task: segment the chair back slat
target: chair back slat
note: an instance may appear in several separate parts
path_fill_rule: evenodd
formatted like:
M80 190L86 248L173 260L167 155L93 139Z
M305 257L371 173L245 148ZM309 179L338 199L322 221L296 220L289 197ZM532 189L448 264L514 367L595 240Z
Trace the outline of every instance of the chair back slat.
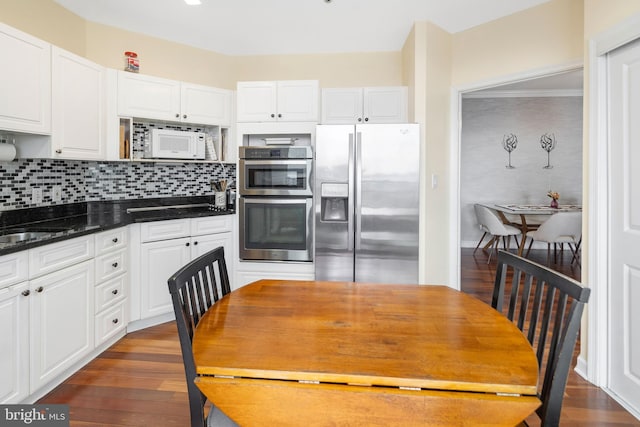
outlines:
M192 427L205 427L204 408L206 398L193 382L196 376L195 364L192 351L192 341L195 330L199 322L210 307L221 298L231 292L225 259L223 247L219 247L198 257L183 267L168 279L168 285L174 309L186 376L189 397Z
M498 255L498 264L492 302L494 308L503 313L506 305L506 317L513 321L528 339L536 354L540 370L539 395L542 405L536 411L542 422L542 426L558 426L563 396L578 335L582 313L590 295L590 289L584 287L577 281L539 264L505 251L500 251ZM511 289L506 288L510 282Z

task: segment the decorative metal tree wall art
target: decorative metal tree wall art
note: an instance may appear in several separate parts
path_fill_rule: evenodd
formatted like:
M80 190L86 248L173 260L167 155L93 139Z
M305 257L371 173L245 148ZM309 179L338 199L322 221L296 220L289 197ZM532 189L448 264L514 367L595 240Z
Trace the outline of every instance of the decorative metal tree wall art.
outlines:
M556 139L554 134L545 133L541 136L540 140L541 148L547 152L547 165L542 168L549 169L554 168L550 164L550 152L555 148L556 144Z
M518 142L517 138L515 134L511 133L503 136L502 145L504 150L508 152L508 163L505 167L509 169L515 168L511 163L511 152L515 150L517 146Z

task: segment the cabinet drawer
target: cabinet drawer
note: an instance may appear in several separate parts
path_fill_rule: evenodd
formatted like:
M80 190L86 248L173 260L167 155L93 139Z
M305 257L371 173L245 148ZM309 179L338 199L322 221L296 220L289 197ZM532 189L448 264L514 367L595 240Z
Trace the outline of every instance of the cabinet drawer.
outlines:
M121 331L126 327L126 319L125 314L126 300L125 300L95 317L95 345L98 346Z
M94 254L94 241L93 236L85 236L28 250L29 251L29 277L32 278L40 276L44 274L56 271L68 266L93 258Z
M126 298L126 275L123 275L106 282L96 287L95 294L95 313L99 313L106 309L123 300Z
M95 266L95 276L97 284L123 273L127 270L127 261L126 250L121 250L116 252L110 253L96 257Z
M223 216L201 217L191 219L191 227L190 234L193 236L231 231L232 227L232 221L234 217L233 215L225 215Z
M13 284L26 280L28 275L28 260L27 251L10 254L0 257L0 288L6 287Z
M184 237L188 237L190 232L189 224L190 224L188 219L179 219L175 220L171 220L142 223L140 229L142 242L147 242L171 239Z
M98 255L115 250L126 248L128 242L127 237L128 236L126 227L105 231L95 235L96 255Z

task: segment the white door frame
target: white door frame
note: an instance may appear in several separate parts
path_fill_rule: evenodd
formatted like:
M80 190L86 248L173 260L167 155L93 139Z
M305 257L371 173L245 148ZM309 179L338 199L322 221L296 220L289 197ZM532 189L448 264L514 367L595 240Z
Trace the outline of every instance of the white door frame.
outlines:
M501 85L529 80L577 70L583 68L582 62L573 62L562 65L542 68L499 77L494 79L477 82L462 86L452 87L451 91L450 110L451 123L450 130L450 166L449 164L451 189L449 204L449 211L455 214L455 219L450 223L449 244L450 251L449 256L450 261L449 282L451 287L460 290L461 284L460 235L460 162L461 128L461 99L463 93L490 88Z
M640 14L636 14L604 32L597 35L588 41L589 55L588 59L590 72L588 84L590 90L589 113L589 197L590 203L588 229L589 241L588 246L589 268L588 273L592 288L591 301L587 308L588 318L588 360L585 375L588 380L605 389L609 387L608 368L609 291L610 265L608 218L609 182L608 155L610 144L608 138L607 119L608 113L607 90L607 53L627 43L640 38ZM636 417L638 413L627 407ZM594 260L601 260L600 264Z

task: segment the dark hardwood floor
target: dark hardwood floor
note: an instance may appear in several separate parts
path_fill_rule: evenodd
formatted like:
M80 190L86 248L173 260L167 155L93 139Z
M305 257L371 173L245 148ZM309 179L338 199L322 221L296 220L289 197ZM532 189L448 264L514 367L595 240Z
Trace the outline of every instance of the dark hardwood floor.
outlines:
M182 362L175 324L171 322L129 334L39 401L43 403L62 403L70 405L71 426L189 426L188 400ZM562 414L561 426L640 426L640 422L627 412L604 392L572 372L568 381ZM487 256L480 250L474 255L472 249L462 249L462 289L490 304L495 263L487 264ZM569 259L565 258L564 263L558 265L558 269L574 277L579 277L580 269L576 266L570 266ZM546 252L532 253L532 258L545 262ZM531 425L535 425L536 417L531 417Z

